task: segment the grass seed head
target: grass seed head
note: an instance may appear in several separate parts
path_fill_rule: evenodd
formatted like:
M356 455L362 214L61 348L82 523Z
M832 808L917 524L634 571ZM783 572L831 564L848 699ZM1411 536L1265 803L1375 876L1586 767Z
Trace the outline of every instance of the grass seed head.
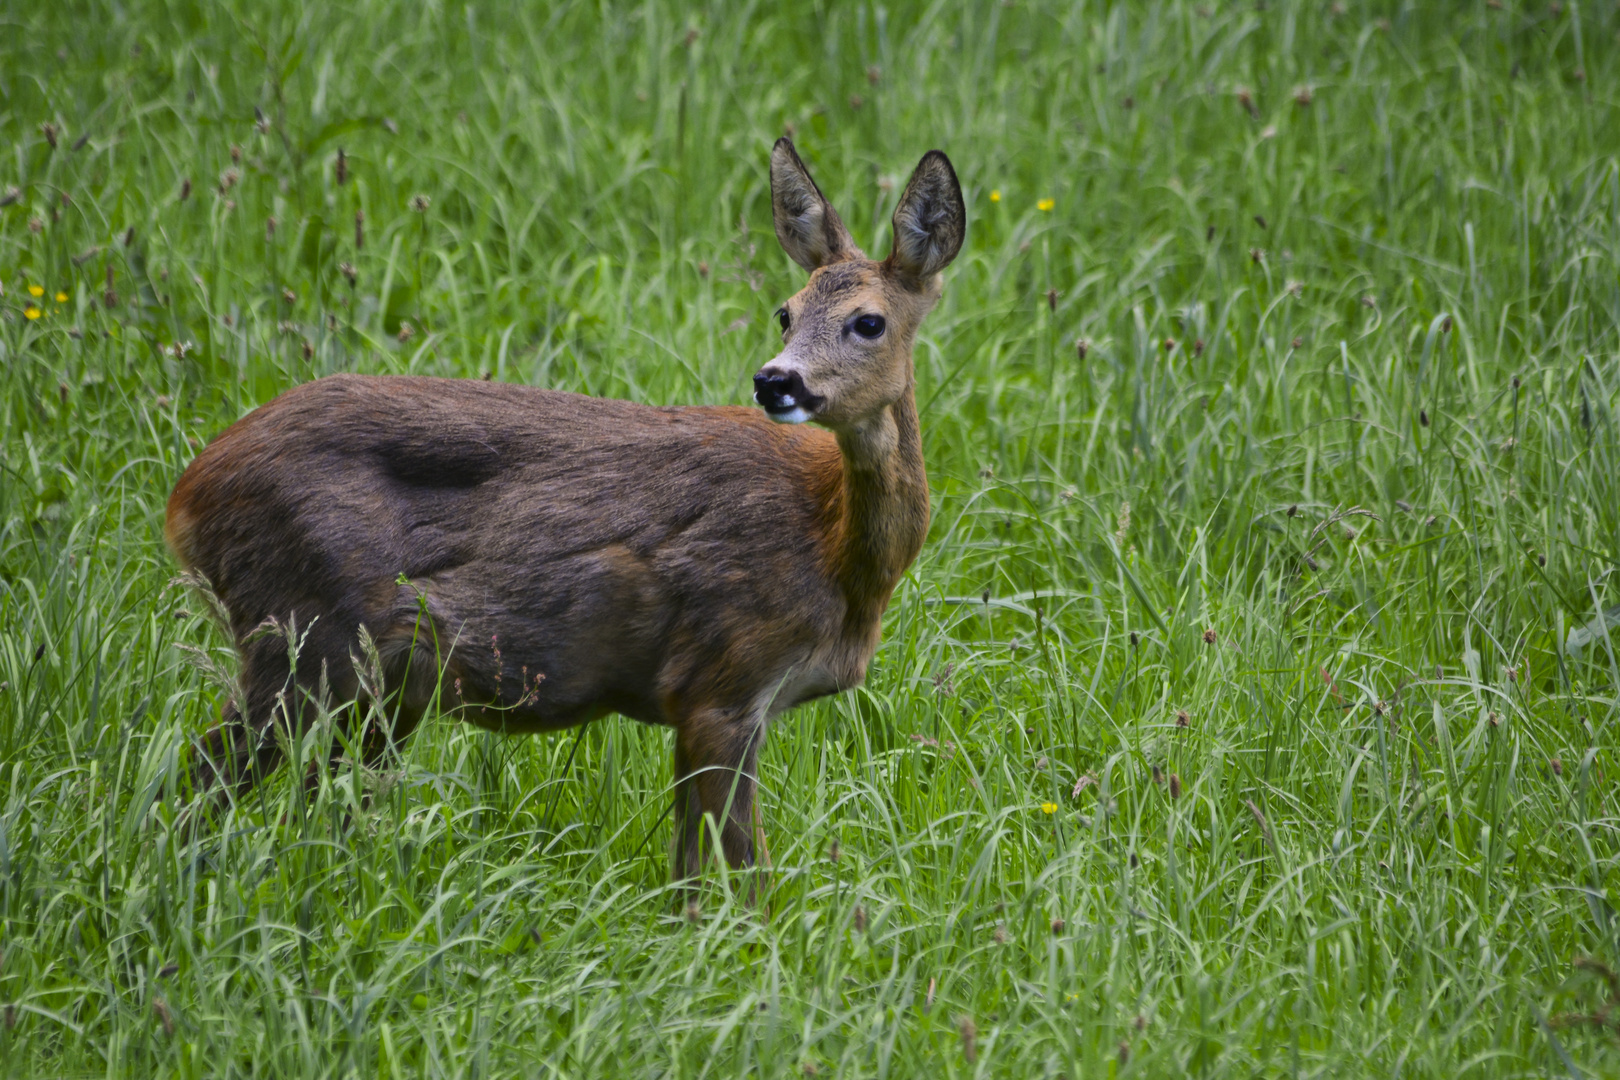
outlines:
M173 1036L175 1025L171 1011L166 1001L161 997L154 997L152 1004L153 1009L166 1036Z
M854 928L857 933L865 933L868 923L866 909L861 905L857 905L854 910L852 920Z
M346 183L349 173L347 160L345 151L339 147L334 166L334 177L337 185L342 186Z
M1179 774L1171 773L1169 780L1169 791L1170 797L1174 800L1179 800L1182 792L1182 782Z
M1563 771L1561 757L1555 756L1551 758L1549 763L1552 771L1555 776L1561 776Z
M364 244L364 223L365 219L363 210L356 210L355 217L354 233L355 239L355 247L357 251L363 248Z
M687 922L695 924L701 921L702 916L700 907L696 900L692 900L686 906L684 915Z
M977 1058L976 1040L977 1036L977 1028L971 1017L964 1015L958 1019L958 1027L961 1040L963 1057L970 1064L975 1062Z
M424 194L418 193L411 198L410 203L410 208L415 212L421 214L425 214L430 207L431 203L430 197Z
M1065 921L1061 918L1053 918L1050 923L1050 931L1054 936L1059 935L1065 930Z
M1178 728L1188 728L1190 725L1190 713L1185 709L1178 709L1175 715L1175 723Z
M51 149L54 150L58 147L58 138L60 130L57 125L51 122L44 122L39 125L39 130Z
M347 281L351 288L355 286L357 279L357 273L356 269L352 263L346 261L339 264L339 272Z
M1204 629L1202 636L1203 642L1207 645L1215 645L1217 642L1217 634L1213 627Z

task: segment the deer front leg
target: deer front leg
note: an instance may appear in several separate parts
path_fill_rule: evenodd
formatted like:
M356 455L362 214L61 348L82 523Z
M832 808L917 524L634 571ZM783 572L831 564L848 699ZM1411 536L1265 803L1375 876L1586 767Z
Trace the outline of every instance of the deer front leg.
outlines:
M674 762L676 782L675 805L674 871L677 881L695 885L709 856L714 832L719 834L721 852L732 869L746 869L755 862L754 805L758 746L764 726L757 714L699 710L676 728ZM749 889L750 903L755 889L751 882Z

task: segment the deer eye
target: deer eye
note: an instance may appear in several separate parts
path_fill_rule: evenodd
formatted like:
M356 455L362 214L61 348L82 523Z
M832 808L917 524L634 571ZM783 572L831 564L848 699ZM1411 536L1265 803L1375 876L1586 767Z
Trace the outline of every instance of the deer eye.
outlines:
M786 308L782 307L775 312L775 316L779 322L781 329L784 334L788 332L790 325L790 316Z
M857 334L868 339L875 339L883 333L887 324L881 315L867 314L858 317L853 324L853 328Z

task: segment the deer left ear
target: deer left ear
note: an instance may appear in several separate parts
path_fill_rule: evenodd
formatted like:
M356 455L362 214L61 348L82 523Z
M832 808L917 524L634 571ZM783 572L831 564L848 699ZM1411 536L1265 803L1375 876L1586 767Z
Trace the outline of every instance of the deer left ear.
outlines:
M923 283L947 266L958 254L965 238L966 221L965 208L958 180L949 159L940 150L932 150L923 157L908 183L893 215L894 247L887 261L890 267L904 276Z

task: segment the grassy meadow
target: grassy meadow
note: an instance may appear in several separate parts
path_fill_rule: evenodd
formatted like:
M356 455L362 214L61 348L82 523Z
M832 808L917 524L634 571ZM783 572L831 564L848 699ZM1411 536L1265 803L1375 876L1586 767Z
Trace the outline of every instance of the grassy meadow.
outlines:
M1620 1077L1620 639L1620 357L1620 9L1613 0L927 3L336 3L65 0L0 9L0 1075L172 1077ZM208 438L287 387L338 370L479 376L657 403L741 403L778 342L770 312L803 282L771 233L766 154L785 130L867 251L884 253L897 190L924 150L943 147L962 176L970 233L915 354L935 520L925 549L897 592L866 687L785 715L765 743L761 799L775 865L761 910L718 880L683 914L668 881L669 733L616 718L547 738L509 739L430 722L385 771L342 767L310 797L286 772L206 828L185 817L188 749L228 696L231 654L162 546L161 511L173 481ZM297 754L324 754L321 724Z

